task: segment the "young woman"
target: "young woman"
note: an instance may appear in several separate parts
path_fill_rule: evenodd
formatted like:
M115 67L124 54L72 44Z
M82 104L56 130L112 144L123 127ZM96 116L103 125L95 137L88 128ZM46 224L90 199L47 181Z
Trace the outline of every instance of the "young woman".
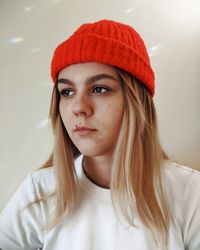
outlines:
M55 139L53 151L47 162L38 170L28 175L1 213L0 222L0 247L4 250L30 249L59 250L63 249L78 250L161 250L165 249L174 250L200 250L200 173L188 167L181 166L170 161L160 145L157 128L156 113L153 101L154 89L154 75L144 42L138 33L130 26L111 20L101 20L96 22L83 24L65 41L56 48L51 64L51 75L54 83L50 113Z

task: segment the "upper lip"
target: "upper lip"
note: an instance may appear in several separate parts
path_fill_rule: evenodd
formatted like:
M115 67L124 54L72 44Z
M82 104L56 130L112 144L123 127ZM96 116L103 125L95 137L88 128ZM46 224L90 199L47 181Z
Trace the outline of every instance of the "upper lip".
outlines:
M82 130L97 130L86 126L77 126L75 130L75 131Z

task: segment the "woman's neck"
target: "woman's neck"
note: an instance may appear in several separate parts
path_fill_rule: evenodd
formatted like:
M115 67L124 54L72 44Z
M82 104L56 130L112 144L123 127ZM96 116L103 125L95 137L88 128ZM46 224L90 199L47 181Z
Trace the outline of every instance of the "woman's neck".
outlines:
M111 157L107 156L100 156L90 157L84 156L83 161L83 170L88 178L89 179L95 184L101 187L109 189L110 188L111 172L111 160L110 162Z

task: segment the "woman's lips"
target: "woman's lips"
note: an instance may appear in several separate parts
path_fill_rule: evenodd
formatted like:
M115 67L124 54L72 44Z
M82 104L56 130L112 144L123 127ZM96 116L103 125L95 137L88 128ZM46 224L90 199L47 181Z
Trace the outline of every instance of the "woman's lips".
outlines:
M94 131L98 131L96 129L92 129L85 127L79 127L74 131L79 135L86 135L96 132Z

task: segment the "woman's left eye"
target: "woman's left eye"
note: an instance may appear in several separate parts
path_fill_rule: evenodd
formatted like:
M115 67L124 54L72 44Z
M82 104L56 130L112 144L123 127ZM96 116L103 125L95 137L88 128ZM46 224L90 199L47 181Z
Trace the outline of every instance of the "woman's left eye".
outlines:
M100 93L104 93L109 91L109 89L104 87L102 87L98 86L100 87L95 87L93 90L93 92ZM103 91L102 92L102 90L103 90Z

